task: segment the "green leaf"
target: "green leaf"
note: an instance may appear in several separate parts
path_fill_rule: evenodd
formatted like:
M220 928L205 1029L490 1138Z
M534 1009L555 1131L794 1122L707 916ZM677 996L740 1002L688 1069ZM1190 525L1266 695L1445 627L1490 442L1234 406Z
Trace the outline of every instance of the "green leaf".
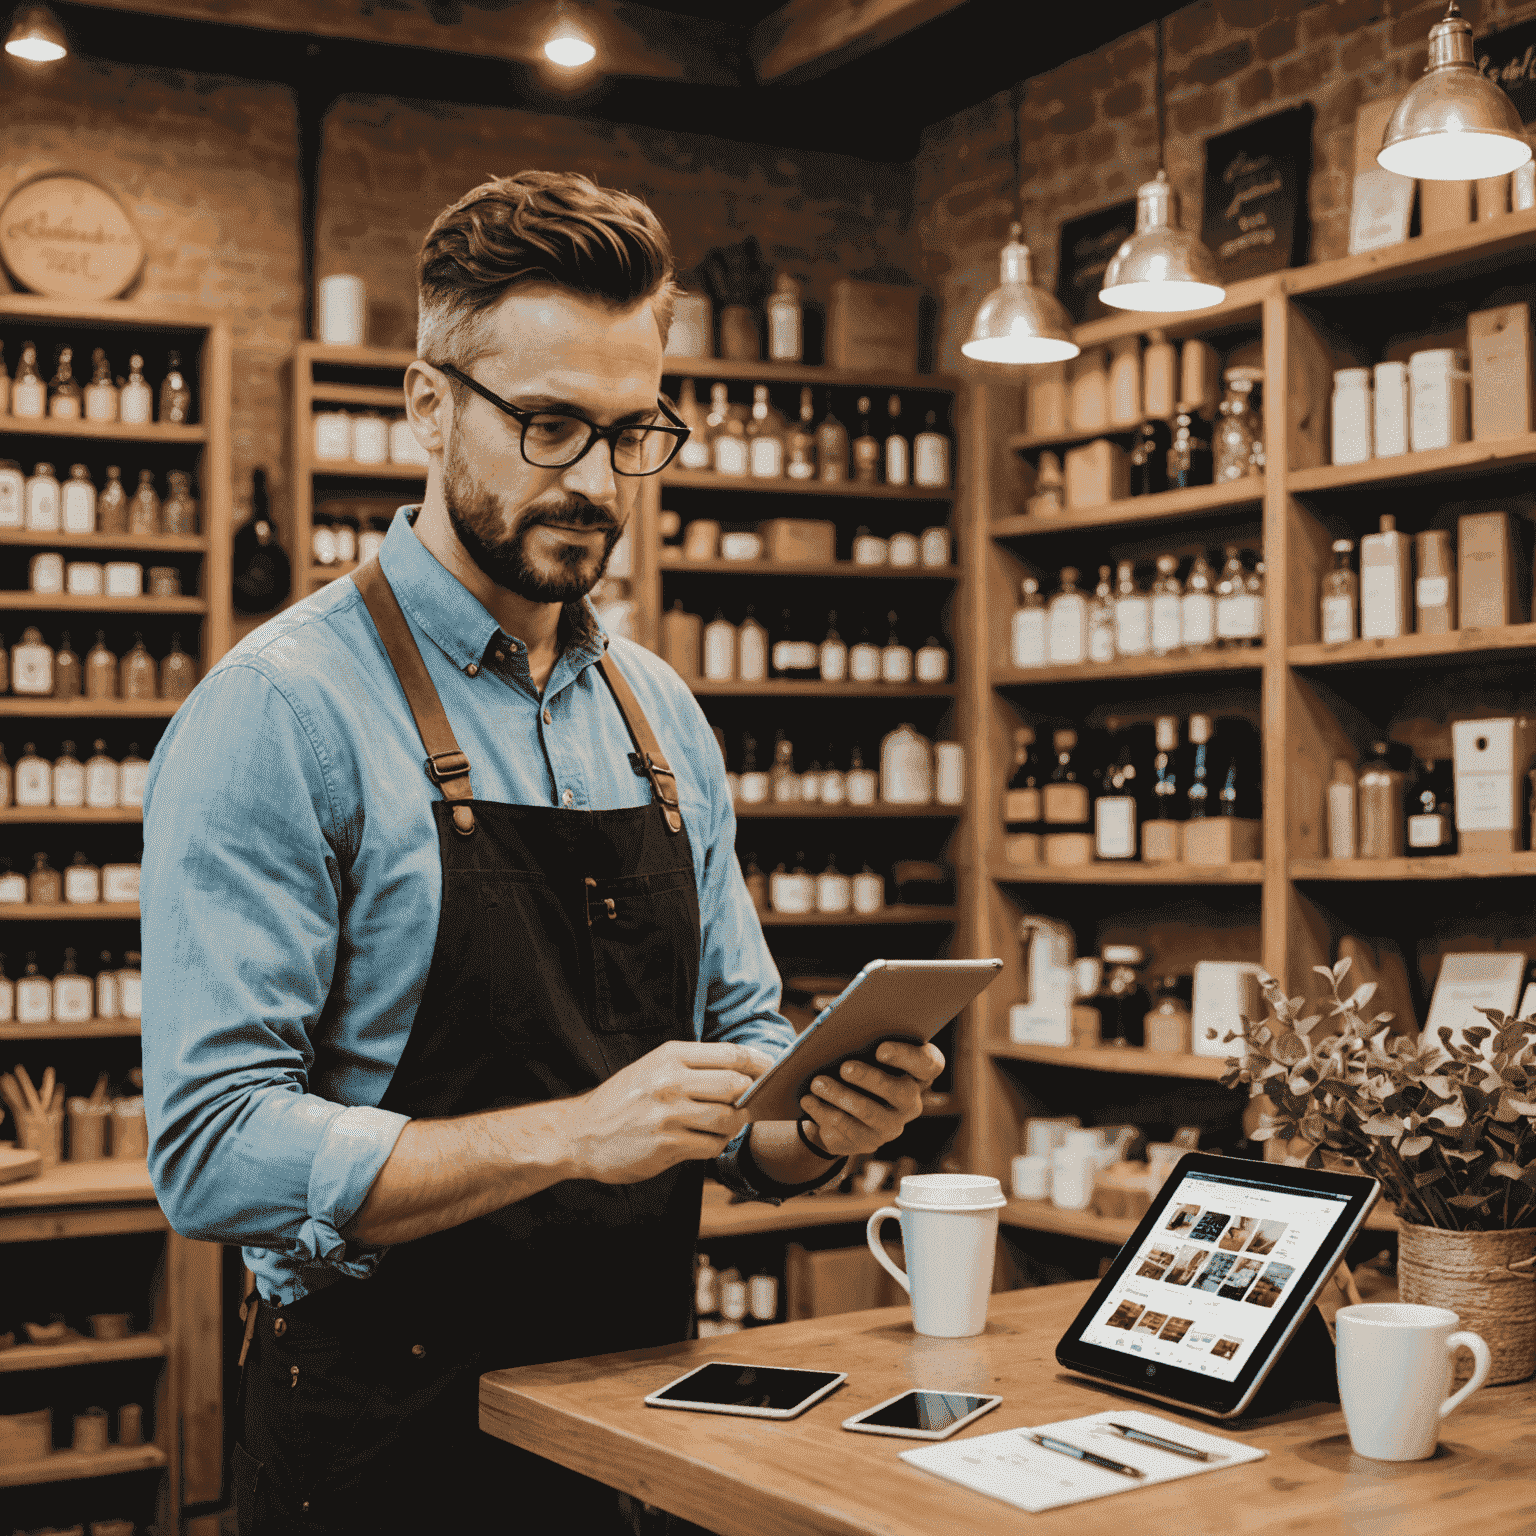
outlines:
M1433 1143L1433 1138L1427 1135L1408 1136L1400 1143L1399 1150L1403 1155L1411 1157L1418 1155L1428 1149Z

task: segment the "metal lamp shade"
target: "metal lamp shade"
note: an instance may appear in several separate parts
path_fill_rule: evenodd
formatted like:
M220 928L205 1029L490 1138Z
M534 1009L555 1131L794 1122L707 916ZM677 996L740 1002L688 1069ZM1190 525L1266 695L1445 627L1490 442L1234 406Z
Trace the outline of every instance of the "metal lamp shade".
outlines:
M1080 347L1072 338L1072 323L1063 306L1051 295L1033 285L1029 249L1017 239L1022 226L1015 224L1001 257L1001 284L990 292L978 310L970 336L961 346L962 355L979 361L1015 365L1041 364L1067 360L1079 354Z
M34 63L54 62L65 57L68 51L64 32L56 16L45 6L28 7L17 15L5 43L5 51L12 56Z
M1108 306L1136 312L1171 313L1204 309L1220 303L1226 295L1214 256L1199 239L1177 227L1177 196L1162 168L1155 179L1138 188L1137 231L1121 245L1106 269L1100 298Z
M1533 157L1517 109L1504 91L1480 74L1476 66L1471 30L1452 2L1445 17L1429 33L1429 57L1425 72L1399 102L1386 127L1377 162L1391 172L1422 180L1476 180L1508 174Z

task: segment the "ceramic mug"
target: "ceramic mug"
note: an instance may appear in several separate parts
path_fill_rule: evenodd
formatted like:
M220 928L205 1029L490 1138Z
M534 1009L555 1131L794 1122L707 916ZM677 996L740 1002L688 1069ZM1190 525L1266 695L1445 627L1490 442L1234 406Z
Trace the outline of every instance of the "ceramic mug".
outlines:
M949 1338L975 1336L985 1331L1001 1207L1007 1203L997 1178L965 1174L930 1174L903 1177L895 1206L884 1207L870 1215L865 1232L871 1253L911 1297L914 1331L927 1336ZM889 1217L900 1220L907 1273L890 1260L879 1240L880 1227Z
M1368 1303L1342 1307L1336 1315L1337 1369L1341 1401L1353 1450L1361 1456L1386 1461L1409 1461L1429 1458L1437 1447L1440 1423L1482 1386L1491 1368L1491 1354L1485 1341L1474 1332L1458 1330L1459 1316L1447 1308L1397 1303ZM1455 1394L1449 1395L1456 1349L1464 1346L1472 1351L1476 1365L1472 1377Z

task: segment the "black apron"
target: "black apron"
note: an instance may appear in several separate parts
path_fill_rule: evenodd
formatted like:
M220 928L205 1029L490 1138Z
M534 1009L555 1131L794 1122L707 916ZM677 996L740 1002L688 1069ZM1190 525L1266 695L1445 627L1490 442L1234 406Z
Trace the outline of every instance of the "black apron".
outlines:
M286 1307L254 1299L236 1415L235 1488L240 1533L578 1531L598 1536L630 1529L615 1491L492 1437L478 1426L478 1377L489 1370L681 1342L691 1334L692 1276L705 1162L692 1160L634 1185L567 1180L484 1218L388 1249L371 1278L344 1277ZM669 1040L691 1040L701 928L692 857L665 760L632 693L610 657L598 662L639 751L612 771L646 771L654 801L639 808L592 812L474 801L468 771L394 595L375 560L354 575L395 667L445 798L433 804L442 868L441 916L424 995L381 1106L415 1118L452 1117L583 1093Z

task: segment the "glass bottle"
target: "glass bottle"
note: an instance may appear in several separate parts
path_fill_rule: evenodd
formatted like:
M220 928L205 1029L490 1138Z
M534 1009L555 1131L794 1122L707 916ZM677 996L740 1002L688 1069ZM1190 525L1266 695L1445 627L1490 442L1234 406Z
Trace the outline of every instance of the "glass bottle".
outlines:
M1256 627L1254 622L1253 601L1247 590L1245 572L1238 546L1229 545L1224 548L1225 562L1216 583L1216 641L1222 648L1236 648L1251 645Z
M770 359L777 361L800 362L803 349L803 329L799 284L787 272L779 272L773 292L768 296L766 304Z
M774 679L806 681L817 679L819 673L819 647L810 640L797 635L798 627L791 609L782 608L779 631L774 641L770 658L771 674Z
M892 485L906 485L910 483L911 451L907 438L900 431L901 404L899 395L891 394L888 400L889 429L884 446L885 483Z
M172 633L170 650L160 663L159 670L158 696L162 699L181 701L189 695L196 683L196 664L192 657L180 648L180 633Z
M10 675L11 691L16 695L51 696L54 691L54 652L43 640L41 631L33 625L24 629L20 640L10 651Z
M142 974L140 968L141 952L129 951L124 954L124 966L118 973L118 985L119 1005L122 1017L136 1019L141 1018L142 984Z
M768 655L767 632L756 618L754 608L749 605L743 622L738 631L737 646L738 677L740 681L753 682L766 680L768 673Z
M93 1016L93 989L89 979L79 974L76 963L77 951L71 947L66 947L63 964L53 980L52 1012L54 1020L61 1023L84 1023Z
M1060 589L1051 599L1048 610L1048 660L1051 665L1079 664L1085 660L1087 648L1087 600L1077 587L1078 569L1066 566L1060 573Z
M1331 546L1334 557L1334 567L1323 577L1321 597L1321 629L1323 643L1344 643L1357 639L1358 583L1356 574L1351 567L1350 558L1354 547L1352 539L1336 539Z
M823 770L821 796L823 803L829 805L840 805L846 802L846 779L844 773L836 765L836 751L835 744L829 742Z
M746 426L750 475L757 478L776 478L783 475L785 459L784 425L782 415L770 405L768 385L754 385L751 419Z
M1143 1046L1146 1015L1151 1007L1151 999L1137 974L1145 962L1145 951L1136 945L1105 945L1102 952L1105 971L1103 991L1106 996L1105 1019L1105 1043L1114 1047L1135 1048Z
M87 420L100 423L114 423L118 417L118 391L113 381L105 349L95 348L92 354L92 379L83 392L84 415Z
M1156 563L1157 575L1152 585L1151 612L1151 648L1155 657L1177 653L1182 643L1182 586L1177 575L1178 559L1173 555L1165 554L1158 557Z
M1179 756L1178 722L1175 716L1160 716L1155 719L1154 751L1149 819L1142 826L1142 857L1144 861L1162 863L1177 860L1181 851L1178 826L1182 809L1179 802Z
M127 753L120 765L119 803L126 807L135 806L142 808L150 763L139 755L138 743L130 743Z
M1196 652L1214 648L1216 639L1215 624L1216 615L1215 576L1203 550L1194 556L1181 600L1180 619L1181 643L1185 651Z
M1109 735L1107 758L1099 794L1094 799L1095 857L1102 860L1132 860L1137 857L1139 845L1139 825L1143 810L1145 786L1138 773L1134 735L1121 720L1112 718L1106 722Z
M9 1024L15 1021L15 988L5 969L5 955L0 952L0 1024Z
M877 682L880 678L881 658L880 648L872 642L869 627L866 623L861 628L859 640L850 648L848 662L850 680L859 683Z
M794 767L793 745L781 730L776 732L774 759L769 775L769 797L773 804L797 803L801 797L800 779Z
M98 630L95 637L95 643L86 656L84 668L85 698L90 699L111 699L119 696L119 665L117 657L105 645L105 632Z
M949 653L937 638L930 635L923 646L917 650L914 659L914 674L918 682L928 684L943 684L949 680Z
M104 950L99 953L97 974L95 980L95 1016L99 1019L114 1019L120 1017L117 978L110 951Z
M181 369L180 351L170 350L167 355L167 372L161 384L159 403L159 420L163 423L188 424L191 419L191 393Z
M11 388L11 414L20 419L39 419L45 417L47 404L47 390L38 369L35 343L24 342L21 356Z
M39 973L37 952L28 952L25 968L15 987L15 1008L17 1021L26 1025L52 1022L52 987L50 982Z
M1005 790L1003 808L1005 860L1015 864L1034 864L1040 860L1040 834L1042 818L1041 785L1044 777L1036 747L1036 734L1032 727L1021 726L1014 729L1014 758L1012 771Z
M35 905L59 905L62 901L62 879L60 873L50 865L45 851L34 854L34 864L28 878L28 903Z
M849 768L845 782L848 804L855 806L867 806L875 804L879 796L879 785L878 774L864 765L861 748L856 745L851 751Z
M788 478L796 480L808 480L816 477L816 436L811 422L814 414L813 393L810 386L801 388L798 420L789 430L786 439L786 458L785 473Z
M909 723L904 723L887 735L881 743L880 795L883 802L893 804L929 804L934 798L934 760L932 744Z
M814 911L815 891L814 881L805 868L805 853L797 850L794 868L786 872L781 863L770 878L770 903L774 911L803 915Z
M1453 759L1438 760L1420 760L1417 764L1407 820L1406 854L1416 857L1453 854L1457 849L1453 802Z
M7 906L24 904L27 899L27 883L25 875L12 868L12 862L9 857L0 856L0 903Z
M1011 620L1011 657L1013 665L1020 668L1034 668L1047 666L1047 609L1036 578L1028 576L1021 584L1021 598Z
M14 796L17 807L46 808L52 803L52 772L49 763L37 754L34 742L25 742L14 769Z
M87 465L77 463L70 467L68 480L63 484L61 492L61 521L62 531L69 534L88 534L96 532L96 512L97 494Z
M742 765L739 782L740 798L744 804L763 804L769 799L769 775L758 768L756 757L756 741L749 733L743 736Z
M856 483L874 484L879 482L881 452L879 443L870 430L869 416L871 405L869 397L860 395L856 405L860 426L860 434L852 443L853 465L853 478Z
M76 851L70 864L63 873L63 899L69 905L94 905L101 901L101 872L98 866L92 864L85 853Z
M156 698L156 670L154 661L144 644L141 633L135 632L134 644L123 659L121 669L122 697L128 700L149 700Z
M83 692L83 668L80 657L72 650L70 632L64 631L61 635L61 647L54 655L54 698L71 699L82 697Z
M1099 566L1099 581L1088 609L1087 630L1087 657L1090 662L1101 663L1113 662L1116 655L1116 608L1111 580L1111 566Z
M143 468L139 473L139 483L129 505L128 531L131 536L150 536L162 533L160 499L155 489L153 470Z
M819 655L819 674L823 682L841 682L847 679L848 649L837 631L837 616L835 611L829 611L827 633L821 645Z
M731 405L727 399L727 387L722 383L712 386L712 406L709 419L712 424L711 442L712 462L715 472L736 477L746 477L749 473L749 457L744 413L740 407Z
M137 353L130 356L129 375L126 383L121 385L119 397L119 417L124 424L145 425L151 423L153 412L153 394L143 375L143 357Z
M1213 786L1214 756L1212 745L1213 728L1211 718L1203 713L1190 716L1188 727L1190 747L1184 794L1184 814L1186 820L1202 820L1215 813Z
M1130 495L1137 496L1160 493L1168 488L1168 450L1171 444L1171 434L1166 422L1149 420L1139 426L1130 454Z
M73 348L64 346L59 349L55 375L49 385L48 413L51 418L58 419L77 420L81 418L83 410L81 387L74 377L72 367Z
M8 808L13 804L13 778L12 769L5 752L4 743L0 741L0 810Z
M1078 758L1079 738L1076 730L1062 729L1053 732L1054 765L1043 788L1042 802L1043 822L1048 835L1066 832L1091 833L1090 792Z
M816 452L819 480L830 483L847 481L849 474L849 441L847 429L832 411L830 390L826 397L826 411L816 429Z
M680 468L689 470L708 469L711 463L710 428L707 415L698 401L695 380L686 376L681 382L676 409L677 415L690 430L690 436L681 447L676 461Z
M52 765L52 799L55 806L75 808L83 807L85 803L85 768L75 754L75 744L73 740L66 740L61 743L61 752Z
M1151 603L1149 595L1136 582L1133 561L1122 561L1118 563L1114 611L1115 623L1115 649L1118 656L1139 656L1149 654L1151 647Z
M28 531L61 532L61 488L56 478L53 465L48 463L37 463L33 475L26 480L26 523Z
M97 738L93 743L93 755L85 762L85 804L92 809L112 809L119 805L119 768L117 763L106 754L106 740Z
M1212 483L1211 444L1202 418L1188 411L1180 411L1174 419L1172 441L1167 456L1167 485L1170 490Z
M731 681L735 679L737 631L725 617L722 610L717 608L716 616L705 628L703 634L703 677L711 681Z
M1343 757L1334 759L1332 778L1327 788L1326 799L1328 846L1328 857L1336 859L1353 859L1358 857L1358 786L1355 768L1348 759Z
M889 630L887 643L881 652L880 681L889 684L905 684L912 680L914 660L912 650L900 641L897 628L899 618L894 610L887 614Z
M3 458L0 462L0 531L19 531L25 528L25 478L17 461Z
M171 470L168 476L170 493L161 510L163 532L168 535L195 536L198 531L198 505L191 493L191 477L187 471ZM353 560L357 558L354 546Z
M822 769L819 761L813 761L805 772L800 775L800 798L803 803L816 804L821 803L822 783Z
M885 907L885 878L872 870L867 861L853 881L853 905L855 912L865 915L880 911Z
M128 495L121 481L121 469L117 466L107 466L106 471L107 482L97 498L96 511L97 531L104 534L121 535L127 534L129 529Z
M1220 405L1213 447L1213 479L1217 483L1243 478L1252 473L1258 426L1251 399L1254 381L1243 369L1231 369L1226 374L1226 394Z
M1403 775L1389 765L1387 741L1378 741L1372 745L1373 758L1361 770L1357 780L1359 827L1359 858L1364 859L1387 859L1400 857L1404 854Z
M916 435L913 442L913 479L915 484L928 488L948 488L950 481L950 439L937 429L937 412L930 410L925 415L924 430Z

